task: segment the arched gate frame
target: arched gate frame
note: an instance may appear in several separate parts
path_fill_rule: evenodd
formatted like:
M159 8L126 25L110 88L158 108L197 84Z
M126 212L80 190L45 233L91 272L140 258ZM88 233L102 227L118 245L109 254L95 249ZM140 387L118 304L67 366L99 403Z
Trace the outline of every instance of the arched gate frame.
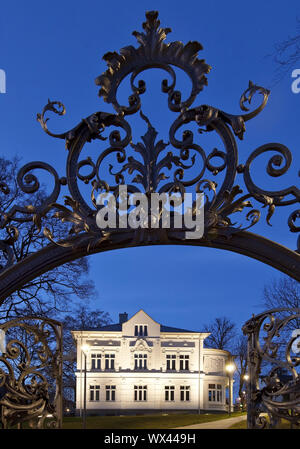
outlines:
M64 140L68 152L65 175L60 176L55 168L44 162L36 161L26 164L18 173L18 185L23 192L35 194L41 185L32 170L41 169L51 174L54 180L53 192L38 207L13 205L9 212L1 216L1 229L7 231L7 238L0 240L0 247L6 262L0 274L0 302L39 275L60 265L84 256L119 248L160 244L204 246L233 251L261 261L300 281L300 237L295 250L248 231L260 221L263 207L268 225L278 207L291 206L287 221L290 232L299 233L300 227L296 223L300 216L299 202L300 192L295 185L276 191L263 190L253 180L251 165L261 154L272 152L267 167L267 174L272 177L279 177L287 172L293 162L289 148L277 143L264 144L253 151L245 162L239 163L236 138L243 139L245 123L259 114L267 103L269 91L251 82L240 98L241 115L234 115L209 105L191 106L207 82L206 76L212 68L197 54L203 47L197 42L189 42L185 45L180 42L165 43L169 28L160 28L157 11L147 12L142 32L133 32L139 44L138 48L129 45L118 52L109 52L103 56L109 68L95 80L100 87L99 96L114 107L116 113L95 112L72 129L59 135L48 130L48 111L61 115L65 114L65 106L57 101L49 101L37 118L48 135ZM110 193L120 205L121 186L126 186L129 194L143 193L149 198L152 193L184 195L188 191L204 194L204 232L201 238L190 238L186 224L175 226L175 212L171 212L171 224L169 228L161 227L161 209L156 226L132 228L111 227L99 228L95 218L103 206L98 204L97 195L104 192ZM165 70L170 80L162 80L162 90L166 95L168 107L176 116L169 130L169 143L157 139L157 132L142 111L142 95L146 89L146 82L136 79L141 72L153 68ZM11 245L18 237L18 223L32 220L50 242L37 252L15 264ZM58 219L70 223L70 233L58 241L47 227L47 217L52 214ZM131 127L126 117L138 113L145 123L146 132L139 143L132 142ZM192 82L189 98L183 99L180 91L176 90L176 73L174 68L183 70ZM204 133L216 133L223 148L215 148L209 151L203 149L198 142ZM129 75L132 92L126 105L119 104L117 92L122 80ZM89 157L81 159L81 152L88 143L97 140L103 147L96 161ZM261 95L261 103L251 112L247 106L255 94ZM238 211L247 223L246 227L233 223L232 219ZM82 185L90 186L91 204L86 201L81 190ZM118 169L111 163L108 170L103 169L106 158L115 158ZM246 193L235 183L236 175L243 177ZM62 189L67 189L64 205L58 202ZM191 130L186 128L190 125L198 126L197 139ZM9 193L9 186L2 182L0 187L3 193ZM193 216L197 213L195 200L191 209ZM220 184L215 181L220 173L224 177ZM114 179L113 185L106 180L108 175ZM105 130L110 130L109 135L105 137Z

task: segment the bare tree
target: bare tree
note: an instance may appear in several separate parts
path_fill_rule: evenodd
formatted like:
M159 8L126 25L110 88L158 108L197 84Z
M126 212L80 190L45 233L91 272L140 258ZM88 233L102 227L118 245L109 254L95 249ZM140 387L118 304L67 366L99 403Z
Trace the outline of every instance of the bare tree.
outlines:
M236 371L235 376L238 380L239 384L238 391L238 396L241 400L241 403L243 410L246 406L246 395L244 392L246 389L246 385L247 379L246 379L248 363L247 356L247 337L241 334L236 340L236 342L233 348L235 359Z
M99 309L88 309L81 305L74 310L71 315L66 315L63 320L63 350L65 355L63 365L63 394L65 402L67 401L72 402L75 407L76 381L75 375L76 369L76 346L71 334L71 330L80 330L95 329L108 324L112 321L109 314Z
M264 287L262 300L263 304L266 309L275 309L279 308L296 309L300 311L300 284L298 281L286 276L273 280L273 281ZM274 335L273 341L278 343L280 349L278 353L280 355L285 351L287 342L291 337L291 333L296 329L300 329L300 318L295 318L287 321L276 337ZM280 319L284 319L294 315L288 310L284 310L276 314Z
M286 40L279 42L274 45L274 51L271 55L276 64L275 82L280 81L286 74L290 75L293 69L297 68L296 66L300 59L300 19L297 17L297 25L295 34L293 36L289 36Z
M232 349L234 339L236 335L236 325L229 318L225 317L220 317L214 319L211 323L204 326L204 332L210 332L211 335L205 339L205 346L224 350L228 350Z
M94 282L88 278L89 266L87 257L67 263L35 278L5 300L0 309L0 320L5 320L22 315L35 315L51 317L59 311L67 311L74 300L87 300L96 294ZM20 205L28 204L27 194L23 193L18 187L16 179L19 162L18 157L11 160L0 157L0 241L7 239L7 232L1 224L10 208L16 204ZM19 235L18 239L12 242L11 247L16 263L49 243L43 234L39 232L35 223L30 221L23 223L13 223L17 228ZM47 226L54 230L58 238L68 231L67 224L47 216ZM35 205L40 203L45 196L45 190L41 188L34 195L30 195L30 204ZM4 189L5 185L9 185L9 193Z
M273 281L264 287L263 292L263 302L264 306L268 309L285 307L292 308L300 308L300 283L296 280L289 277L282 277L278 279Z
M262 301L264 307L268 310L279 309L275 314L278 327L272 338L273 351L276 347L276 360L280 360L286 363L287 357L287 346L292 337L294 331L300 328L300 320L297 316L300 310L300 283L290 277L284 276L271 282L265 286L263 290ZM272 366L271 364L264 360L263 361L261 367L261 371L264 375L268 375ZM265 343L266 332L260 332L260 341L262 347ZM277 374L284 375L291 375L284 368L277 370ZM290 309L296 309L296 313L291 313Z
M300 311L300 283L296 280L285 276L273 281L264 287L263 292L263 302L264 306L268 309L280 308L299 309ZM286 331L290 332L295 329L300 329L300 319L294 319L285 326ZM289 312L283 311L277 315L283 318L289 315Z

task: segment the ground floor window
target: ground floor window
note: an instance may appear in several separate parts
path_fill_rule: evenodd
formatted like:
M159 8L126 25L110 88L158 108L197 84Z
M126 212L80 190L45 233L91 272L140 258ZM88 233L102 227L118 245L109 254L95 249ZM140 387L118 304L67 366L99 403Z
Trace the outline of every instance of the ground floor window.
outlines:
M106 386L106 401L115 401L116 391L116 386L112 385L108 385L110 386Z
M134 401L146 401L147 399L147 386L143 386L139 385L140 386L134 386Z
M208 398L209 402L222 402L222 385L220 384L209 384L208 387Z
M190 401L190 386L180 386L180 400L183 401Z
M165 401L174 401L175 399L175 386L165 386Z
M90 385L89 389L90 393L90 401L100 401L100 385Z

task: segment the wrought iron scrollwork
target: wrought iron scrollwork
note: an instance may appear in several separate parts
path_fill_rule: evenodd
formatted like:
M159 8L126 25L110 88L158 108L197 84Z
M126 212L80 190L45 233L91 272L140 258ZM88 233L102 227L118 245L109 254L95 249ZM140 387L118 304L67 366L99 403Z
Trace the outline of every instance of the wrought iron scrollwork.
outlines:
M128 46L121 49L120 53L112 52L105 54L103 58L108 63L108 68L106 72L96 78L96 84L100 86L99 96L103 97L104 101L111 103L117 112L125 115L135 113L140 109L141 105L140 95L144 93L146 89L146 81L140 80L137 87L134 83L136 76L143 71L153 67L164 69L171 77L173 81L169 85L167 80L162 80L162 91L168 94L168 104L170 109L175 112L178 112L189 107L194 101L197 95L207 83L206 74L210 71L211 67L202 59L197 59L198 51L202 49L202 45L197 42L190 42L184 45L180 42L174 42L167 44L164 42L168 33L171 32L171 28L159 28L160 23L157 10L146 13L146 22L143 23L143 29L146 31L141 33L136 31L133 33L140 45L137 49L132 46ZM187 73L192 82L192 87L190 95L188 99L182 100L180 91L175 90L176 80L176 76L172 66L179 67ZM129 106L123 106L118 103L117 98L117 90L122 80L131 73L131 83L132 93L129 97Z
M62 426L62 325L55 320L29 317L12 320L0 325L0 329L5 335L6 344L0 357L0 422L3 429L12 428L16 426L20 428L25 422L32 428L57 428Z
M28 163L18 172L17 183L19 190L33 197L42 191L42 180L35 174L38 169L51 176L53 183L52 192L42 196L42 201L25 204L14 204L4 212L1 199L10 196L10 186L4 180L0 181L0 300L4 299L36 276L60 264L91 253L117 248L147 244L189 244L226 249L258 259L300 280L300 236L295 251L282 246L262 236L246 232L258 223L264 208L266 221L269 225L277 207L289 207L288 227L293 234L300 234L300 191L296 185L273 191L257 184L252 172L254 163L263 155L272 153L266 166L266 175L276 179L286 174L292 165L292 152L280 143L269 143L258 147L248 156L239 154L237 141L244 138L246 122L257 116L266 106L270 91L251 82L240 97L240 114L231 114L208 104L196 104L197 97L207 83L207 76L211 68L198 54L203 48L199 42L165 42L170 29L160 27L157 11L147 12L142 32L133 33L139 45L123 47L119 52L107 52L104 57L108 67L95 81L100 88L98 95L115 109L114 113L98 111L81 120L75 127L62 133L52 132L49 128L49 112L62 117L67 111L62 102L49 100L37 118L43 129L49 136L64 140L67 152L66 171L60 174L49 164L38 161ZM295 339L289 340L283 361L277 363L278 349L272 340L292 319L274 319L275 311L252 318L244 327L244 331L249 337L249 358L252 371L251 399L256 405L250 411L251 426L264 426L267 422L261 411L266 411L272 419L285 418L294 423L299 423L299 356L290 355ZM148 198L152 193L176 193L183 197L186 192L204 194L204 234L196 240L187 238L184 224L179 228L159 229L99 228L95 220L100 208L96 197L103 192L113 193L116 203L125 184L129 193L144 192ZM0 400L2 426L7 427L22 421L29 421L31 425L42 427L47 413L53 412L55 426L58 421L43 373L38 374L36 365L32 366L29 351L23 343L16 340L7 344L7 353L0 358L0 388L6 388ZM162 140L143 108L143 95L146 91L146 81L137 78L145 71L152 68L164 70L169 79L162 79L161 88L166 97L166 106L175 116L168 132L168 141ZM19 237L19 224L32 222L37 232L42 232L51 243L15 264L13 248ZM45 329L32 326L26 329L43 345L38 357L42 369L51 356ZM175 83L177 70L183 71L191 80L191 90L185 99ZM257 377L264 359L275 366L265 377L265 388L258 388ZM118 101L118 89L128 75L131 89L127 105ZM57 237L48 223L49 216L69 225L65 235ZM138 141L129 123L134 116L143 120L145 132ZM280 379L278 367L288 369L293 379L284 385ZM23 352L24 360L18 369L23 373L17 378L12 363ZM263 327L267 334L264 346L259 345L259 334ZM59 357L55 351L52 361L56 375ZM249 108L255 95L261 100L258 106ZM92 157L88 149L97 144L97 154ZM213 145L207 144L205 138L215 136ZM11 325L22 326L22 319ZM48 324L56 332L54 322ZM264 324L269 317L271 324ZM88 189L90 198L85 198ZM195 212L195 201L191 209ZM31 372L30 381L26 381Z
M100 192L112 192L118 199L120 186L126 185L129 193L139 192L146 193L178 192L183 196L186 191L205 194L205 228L203 238L207 242L222 236L229 239L235 234L253 227L259 222L263 208L267 210L265 218L269 225L277 207L296 205L295 212L289 212L288 225L291 232L298 233L300 190L294 185L281 190L270 191L255 184L251 171L254 162L264 153L275 152L269 159L266 171L269 176L277 178L286 174L291 165L292 155L288 148L278 143L271 143L260 146L241 162L235 137L243 139L246 122L257 116L265 108L270 92L266 89L251 82L240 98L241 114L233 115L209 105L195 105L197 96L207 83L207 75L211 68L198 54L204 48L197 42L189 42L185 45L180 42L165 43L170 28L161 28L157 11L146 12L146 20L143 24L143 32L133 32L140 46L127 46L116 52L110 52L103 55L108 67L104 73L96 78L96 84L100 87L99 96L114 107L116 113L97 112L84 119L72 129L62 133L51 132L48 127L48 112L63 116L67 110L60 101L49 101L37 118L47 135L65 140L68 155L66 172L60 177L54 168L42 162L27 163L21 170L17 179L22 192L33 193L39 189L39 181L31 171L38 169L45 170L52 175L54 182L53 192L38 207L14 205L8 213L1 215L1 229L6 229L10 237L0 240L0 249L4 254L3 269L14 263L10 249L11 233L15 222L32 219L40 230L44 218L52 211L56 219L71 223L70 233L79 236L75 243L69 241L69 236L59 242L46 225L43 234L51 241L64 246L79 245L81 236L88 235L95 245L106 244L108 239L116 233L122 238L122 230L97 228L95 218L99 209L96 199ZM152 68L163 69L172 79L162 81L162 90L167 96L167 107L177 115L170 127L168 143L158 137L158 131L152 126L150 118L143 113L142 96L146 90L146 81L137 78L142 72ZM128 118L138 112L148 128L140 141L135 141ZM191 82L191 91L185 99L177 88L175 69L185 71ZM117 98L118 90L126 76L130 76L131 93L127 105L120 104ZM209 148L202 144L202 137L209 134L217 136L218 144ZM98 154L94 158L86 154L90 141L99 144ZM155 241L160 239L160 230L146 229L142 232L148 242L147 233L157 234ZM261 99L260 104L250 110L251 101L257 94ZM82 189L90 185L90 200L86 200ZM60 195L66 185L65 204L61 204ZM9 186L2 184L0 188L5 195ZM127 241L128 231L124 230L123 241ZM235 181L238 175L241 180L240 184ZM197 128L196 133L187 127ZM177 233L179 240L186 239Z
M248 366L250 377L248 385L248 428L256 428L275 427L282 418L294 425L300 425L300 327L300 309L279 308L270 310L253 317L244 324L243 331L248 338Z

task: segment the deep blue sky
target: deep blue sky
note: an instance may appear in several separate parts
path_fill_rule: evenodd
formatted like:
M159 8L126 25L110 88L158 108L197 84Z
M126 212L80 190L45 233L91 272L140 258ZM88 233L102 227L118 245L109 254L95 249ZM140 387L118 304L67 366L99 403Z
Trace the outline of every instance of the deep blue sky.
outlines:
M263 163L258 168L257 182L263 188L272 187L276 190L300 182L298 177L300 146L299 126L300 96L292 93L290 74L274 86L275 63L266 56L274 51L274 44L296 34L296 16L300 14L299 1L263 1L254 0L250 3L214 1L122 1L106 2L86 0L40 2L30 1L5 2L1 7L0 28L1 51L0 68L7 72L7 93L0 96L0 153L8 158L18 153L24 164L33 160L42 160L55 166L60 176L64 176L66 152L63 141L53 139L43 133L35 118L49 99L62 101L67 109L67 115L61 119L51 118L49 127L56 131L64 131L74 126L83 118L98 110L112 110L97 95L98 89L93 80L107 68L101 57L108 51L117 51L125 45L137 45L131 31L140 30L146 10L160 10L161 26L173 28L166 41L180 40L186 43L191 40L199 40L205 48L199 55L213 67L208 77L208 85L198 97L197 104L210 104L230 113L239 113L239 98L248 85L249 80L272 90L268 105L260 115L246 124L246 134L243 142L238 141L241 163L257 147L268 142L280 142L290 148L294 156L293 169L281 179L268 179ZM91 256L91 276L95 281L99 295L93 304L111 313L113 321L117 321L119 312L127 311L131 316L141 307L156 320L167 325L200 330L203 324L218 316L227 315L240 326L253 313L259 313L263 286L281 275L276 270L244 256L218 250L172 246L129 249ZM294 249L296 245L296 235L289 235L287 221L289 213L283 209L275 214L272 229L264 224L255 229ZM163 136L167 134L162 109L166 104L157 105L148 101L147 115L152 112L153 123Z

